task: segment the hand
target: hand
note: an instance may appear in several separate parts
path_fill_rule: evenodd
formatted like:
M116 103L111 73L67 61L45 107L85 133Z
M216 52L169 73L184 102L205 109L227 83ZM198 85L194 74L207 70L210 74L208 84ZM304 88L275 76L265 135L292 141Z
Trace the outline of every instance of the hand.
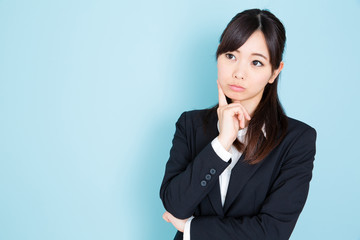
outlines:
M164 220L173 224L173 225L178 231L183 232L184 232L185 224L187 220L188 219L179 219L174 217L173 215L166 211L162 216Z
M219 106L217 110L218 117L219 121L219 134L218 139L225 149L229 151L232 144L236 140L239 129L245 127L246 120L252 120L246 109L239 103L233 103L227 104L226 97L218 81L217 81L219 97Z

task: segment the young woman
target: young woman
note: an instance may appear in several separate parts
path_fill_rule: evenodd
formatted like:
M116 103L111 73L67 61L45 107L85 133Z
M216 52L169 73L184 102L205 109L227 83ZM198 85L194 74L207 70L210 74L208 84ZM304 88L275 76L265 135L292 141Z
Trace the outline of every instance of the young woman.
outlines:
M316 131L308 125L285 115L278 98L277 89L279 75L283 67L282 57L286 38L284 26L273 14L266 10L252 9L237 14L230 22L221 36L216 55L217 59L219 104L210 109L189 111L182 113L176 124L176 129L160 192L160 196L166 211L162 217L178 230L175 239L208 240L217 239L221 240L236 239L289 239L307 198L312 173L315 151Z

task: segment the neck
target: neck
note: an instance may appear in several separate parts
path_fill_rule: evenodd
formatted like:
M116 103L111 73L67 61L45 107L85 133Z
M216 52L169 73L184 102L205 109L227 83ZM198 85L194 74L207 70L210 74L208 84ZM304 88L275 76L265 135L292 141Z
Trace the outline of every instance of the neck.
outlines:
M260 98L258 101L246 101L232 100L233 103L240 103L246 110L250 116L252 118L254 115L256 109L260 102ZM247 127L249 123L249 121L247 120L245 120L245 127Z
M255 102L253 101L246 101L232 100L233 103L240 103L246 110L251 117L253 117L254 114L256 109L260 102L260 101Z

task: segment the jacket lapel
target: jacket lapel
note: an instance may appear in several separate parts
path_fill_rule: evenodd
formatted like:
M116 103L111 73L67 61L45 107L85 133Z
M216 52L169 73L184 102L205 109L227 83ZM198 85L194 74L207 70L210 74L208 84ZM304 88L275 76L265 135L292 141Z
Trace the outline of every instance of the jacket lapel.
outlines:
M210 201L213 208L218 216L224 216L224 213L223 208L221 202L221 196L219 182L217 179L217 182L212 190L208 195Z
M244 157L244 155L242 155L239 160L232 169L228 188L223 210L225 214L229 209L234 201L251 177L262 164L263 161L259 162L261 163L251 165L246 163L243 161Z

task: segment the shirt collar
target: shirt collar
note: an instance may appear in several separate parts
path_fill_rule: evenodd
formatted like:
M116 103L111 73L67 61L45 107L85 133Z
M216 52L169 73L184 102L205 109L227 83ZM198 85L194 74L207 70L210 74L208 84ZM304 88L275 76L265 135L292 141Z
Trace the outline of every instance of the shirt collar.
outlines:
M238 133L238 138L242 139L246 134L248 127L246 127L244 128L239 130ZM263 134L266 139L265 123L264 122L262 129ZM219 128L219 121L217 121L217 127L218 131L220 131Z

